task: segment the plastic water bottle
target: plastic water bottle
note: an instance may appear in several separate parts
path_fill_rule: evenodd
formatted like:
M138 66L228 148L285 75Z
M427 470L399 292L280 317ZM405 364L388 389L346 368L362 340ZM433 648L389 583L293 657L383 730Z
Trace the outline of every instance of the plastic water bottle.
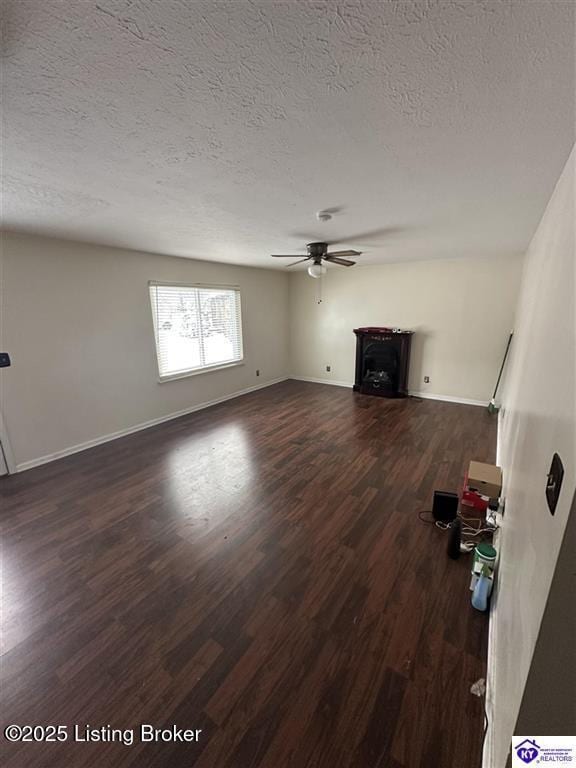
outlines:
M491 579L483 574L481 574L478 579L472 595L471 602L474 608L480 611L486 611L488 606L488 599L491 587Z

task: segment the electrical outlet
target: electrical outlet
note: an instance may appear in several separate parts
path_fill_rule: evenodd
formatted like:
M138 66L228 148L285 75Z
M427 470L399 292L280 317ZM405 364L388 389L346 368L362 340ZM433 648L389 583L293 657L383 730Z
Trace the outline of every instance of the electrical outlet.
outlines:
M424 376L424 383L430 383L430 377L428 376Z
M256 371L256 376L259 377L260 375L260 371L258 368Z
M326 366L326 371L329 372L331 371L331 366L329 365Z

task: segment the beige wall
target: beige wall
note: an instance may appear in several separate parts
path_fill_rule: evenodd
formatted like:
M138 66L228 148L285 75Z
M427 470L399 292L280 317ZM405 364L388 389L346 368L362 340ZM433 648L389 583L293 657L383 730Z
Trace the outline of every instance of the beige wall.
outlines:
M329 267L323 282L323 302L317 305L315 297L318 282L304 272L292 275L290 281L291 373L295 376L352 384L354 379L355 339L352 329L359 326L396 326L414 330L409 386L411 391L465 400L486 401L490 399L513 320L521 271L521 258L511 257L504 259L470 260L441 260L349 268ZM430 384L424 384L423 376L430 376ZM331 373L326 373L326 365L331 365Z
M520 294L511 361L500 416L498 461L503 466L505 509L498 546L500 550L499 574L493 604L489 646L488 703L491 726L485 754L484 768L504 768L510 744L563 536L576 483L576 389L575 270L576 251L574 226L576 157L573 150L527 253ZM550 516L545 499L546 476L554 452L559 452L565 467L564 485L555 516ZM573 606L574 594L566 593L566 604Z
M2 239L2 316L0 344L13 355L13 367L0 372L0 403L16 464L20 467L102 438L288 375L352 383L355 339L351 328L369 324L396 325L415 329L410 389L448 397L485 401L489 399L513 316L521 260L514 258L498 261L433 261L346 269L332 268L323 283L324 301L319 307L314 299L318 283L304 274L291 275L290 300L286 273L183 259L4 232ZM149 280L238 284L242 293L245 365L159 384L147 285ZM423 385L423 375L430 375L431 384ZM289 331L291 335L291 365L288 353Z
M75 446L287 375L288 326L287 319L288 280L284 273L128 251L105 247L4 233L2 237L2 320L0 342L3 350L11 352L13 367L1 371L1 409L17 465L21 465ZM148 289L148 280L239 284L242 298L245 365L159 384Z

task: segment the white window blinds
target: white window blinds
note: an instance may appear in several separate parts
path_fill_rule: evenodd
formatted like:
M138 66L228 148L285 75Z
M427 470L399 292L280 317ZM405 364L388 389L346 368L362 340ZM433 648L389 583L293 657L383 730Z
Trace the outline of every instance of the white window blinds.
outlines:
M240 294L238 289L168 285L150 283L150 293L160 377L171 377L241 361L243 357Z

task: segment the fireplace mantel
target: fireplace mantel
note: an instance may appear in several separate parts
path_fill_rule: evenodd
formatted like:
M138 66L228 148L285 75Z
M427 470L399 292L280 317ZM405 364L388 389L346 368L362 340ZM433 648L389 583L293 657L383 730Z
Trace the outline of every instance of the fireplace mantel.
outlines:
M363 327L354 329L357 339L355 378L354 390L362 393L387 397L405 397L408 393L408 376L412 331L386 327Z
M362 327L354 329L354 333L357 335L375 334L382 335L387 335L391 334L398 335L413 335L415 331L407 330L403 330L398 328L386 327Z

